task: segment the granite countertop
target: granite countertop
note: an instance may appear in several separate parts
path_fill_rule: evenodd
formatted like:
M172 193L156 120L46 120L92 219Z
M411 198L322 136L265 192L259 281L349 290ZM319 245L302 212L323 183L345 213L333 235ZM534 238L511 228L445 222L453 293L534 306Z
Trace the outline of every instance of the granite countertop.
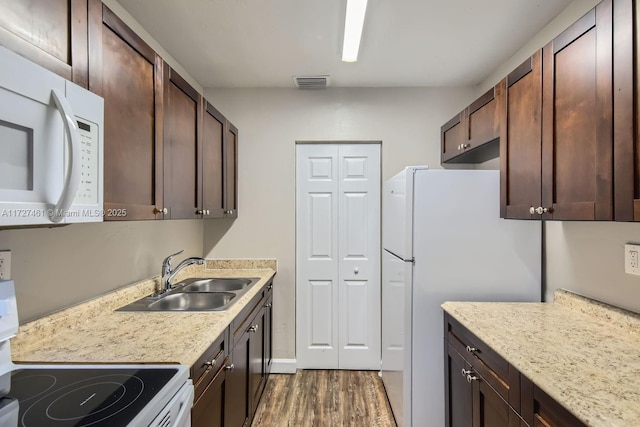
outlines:
M158 282L158 277L143 281L82 304L64 310L20 326L17 336L11 339L12 360L16 362L61 363L179 363L191 367L246 305L267 283L276 273L276 261L223 261L207 260L204 266L193 265L182 270L176 277L176 282L188 277L208 278L213 277L244 277L261 279L225 311L211 312L115 312L114 310L153 292Z
M555 295L554 303L497 303L445 302L441 307L448 313L493 349L540 388L586 424L597 427L619 427L640 426L640 315L601 303L560 289Z

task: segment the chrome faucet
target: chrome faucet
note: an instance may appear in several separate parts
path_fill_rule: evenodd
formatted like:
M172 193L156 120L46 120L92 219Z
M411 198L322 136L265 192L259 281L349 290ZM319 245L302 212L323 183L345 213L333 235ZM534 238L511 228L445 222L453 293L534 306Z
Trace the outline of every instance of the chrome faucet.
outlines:
M182 269L190 265L195 264L201 265L204 264L204 259L197 257L191 257L184 260L173 270L171 268L171 261L173 257L185 251L183 250L168 256L165 258L162 264L161 285L160 292L159 290L158 294L163 294L169 291L174 287L172 281L176 274Z

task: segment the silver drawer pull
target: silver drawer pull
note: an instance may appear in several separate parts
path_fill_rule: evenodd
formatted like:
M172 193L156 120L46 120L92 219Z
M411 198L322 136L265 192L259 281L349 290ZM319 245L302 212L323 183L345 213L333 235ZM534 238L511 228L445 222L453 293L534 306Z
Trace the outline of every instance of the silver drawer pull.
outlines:
M468 346L466 346L466 351L469 353L474 354L479 351L478 350L478 349L474 347Z
M463 377L465 377L471 374L472 372L471 370L467 370L463 368L462 367L462 371L461 372Z
M466 377L468 383L472 383L474 381L478 380L479 378L474 375L468 374Z
M204 366L211 367L215 366L216 360L215 358L210 361L206 361L204 362Z
M268 303L267 305L266 303L264 307L266 308L270 308L272 307L272 303Z
M248 330L248 332L255 333L258 331L259 326L257 323L256 325L252 325Z
M232 364L225 367L226 370L233 371L235 367L234 364Z

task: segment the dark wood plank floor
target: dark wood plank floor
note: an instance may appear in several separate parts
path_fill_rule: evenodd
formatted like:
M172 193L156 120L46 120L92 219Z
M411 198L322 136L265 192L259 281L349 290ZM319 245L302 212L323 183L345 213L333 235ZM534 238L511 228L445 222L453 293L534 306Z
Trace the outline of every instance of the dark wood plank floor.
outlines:
M344 426L381 427L392 427L396 426L381 380L376 372L372 371L306 370L299 370L295 375L271 374L252 424L253 427L289 426L340 427Z

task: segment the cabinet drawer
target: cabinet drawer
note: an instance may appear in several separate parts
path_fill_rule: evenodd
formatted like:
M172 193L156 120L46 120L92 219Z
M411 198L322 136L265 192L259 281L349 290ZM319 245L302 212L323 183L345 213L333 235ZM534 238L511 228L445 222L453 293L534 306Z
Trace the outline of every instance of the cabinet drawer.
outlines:
M506 401L515 409L518 411L520 407L520 376L518 371L514 368L487 345L452 318L448 317L447 326L447 338L450 345L457 351L464 355L471 364L473 369Z
M227 345L228 340L226 338L228 332L226 331L208 348L191 368L191 377L194 383L195 399L198 399L200 395L206 388L209 383L224 364L224 360L228 354Z
M585 425L566 409L543 391L526 377L522 375L522 408L521 412L524 419L527 423L533 427L563 427L567 426L576 427L585 427Z

